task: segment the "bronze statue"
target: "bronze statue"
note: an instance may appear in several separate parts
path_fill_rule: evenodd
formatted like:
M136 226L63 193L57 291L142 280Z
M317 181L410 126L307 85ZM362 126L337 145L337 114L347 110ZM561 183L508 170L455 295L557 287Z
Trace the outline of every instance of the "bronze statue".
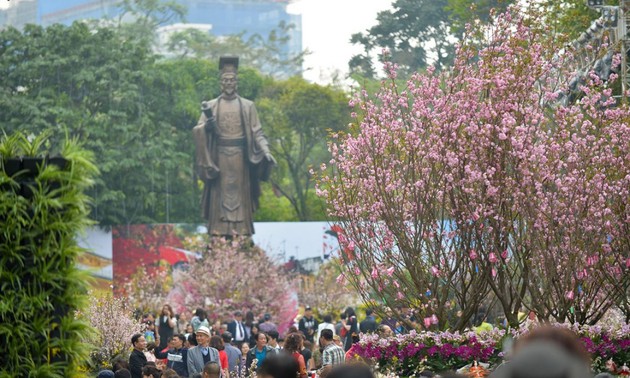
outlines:
M266 181L269 177L270 169L276 162L269 149L267 140L264 134L253 102L237 95L237 79L238 57L221 57L219 64L221 89L222 93L218 98L202 103L202 113L198 123L193 129L196 151L195 163L197 173L204 183L204 189L202 201L202 211L204 218L208 220L208 233L215 236L250 235L254 234L253 215L259 205L260 181Z

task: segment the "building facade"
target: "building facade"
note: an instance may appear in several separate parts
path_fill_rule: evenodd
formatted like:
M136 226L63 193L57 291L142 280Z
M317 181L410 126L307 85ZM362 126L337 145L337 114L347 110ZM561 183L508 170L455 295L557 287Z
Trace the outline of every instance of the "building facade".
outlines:
M195 28L205 24L214 36L223 36L244 33L245 38L258 33L264 38L282 22L296 26L290 32L290 40L282 53L285 57L298 55L302 50L302 22L301 15L291 14L287 12L287 7L291 0L175 0L179 4L185 6L187 10L184 20L186 23L195 24ZM58 23L68 25L75 21L108 18L115 18L121 15L123 10L120 4L121 0L12 0L8 9L0 9L0 29L9 26L20 28L29 23L47 26ZM174 24L181 20L173 20Z

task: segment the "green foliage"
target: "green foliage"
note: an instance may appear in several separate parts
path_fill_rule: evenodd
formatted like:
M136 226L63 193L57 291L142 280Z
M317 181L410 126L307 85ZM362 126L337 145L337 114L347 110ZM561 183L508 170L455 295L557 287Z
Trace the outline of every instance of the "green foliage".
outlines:
M465 30L466 24L477 22L485 24L489 22L492 11L501 13L506 7L515 2L511 0L447 0L447 5L445 9L449 14L451 32L460 38Z
M175 33L171 37L168 43L168 50L182 57L191 57L207 59L213 61L217 61L221 55L234 55L239 56L242 65L256 68L265 74L277 78L284 78L301 73L304 57L310 52L304 51L294 55L288 55L282 50L290 41L290 34L295 25L281 21L276 28L272 29L267 37L256 33L245 39L246 30L238 34L218 37L206 32L194 29L190 29Z
M558 32L566 35L571 39L575 39L588 29L593 21L599 17L599 13L586 5L586 1L578 0L564 0L560 1L554 0L547 0L540 3L541 7L548 16L546 22L550 23ZM618 5L618 1L608 1L609 5Z
M393 9L380 12L377 17L377 24L363 33L354 34L351 39L352 43L363 47L364 52L351 58L349 65L352 72L370 78L375 76L374 58L382 58L380 51L386 47L390 53L390 60L400 65L400 73L404 75L415 72L433 64L440 70L451 64L455 50L455 43L462 33L465 24L479 20L483 22L487 21L492 7L501 10L515 1L511 0L395 0L392 5Z
M276 191L274 191L272 185L269 183L262 183L262 191L260 199L260 207L254 215L254 220L257 221L277 222L282 221L296 221L298 220L294 209L288 199Z
M137 40L142 39L149 44L155 41L155 33L158 27L180 21L184 21L184 16L187 10L185 6L180 4L174 0L120 0L119 5L122 11L115 21L115 25L119 31L128 38Z
M0 130L10 134L18 130L28 134L38 134L45 130L50 133L47 143L58 149L67 134L80 140L94 154L101 173L89 193L93 199L91 217L102 226L148 223L202 223L199 207L201 192L193 167L194 147L191 130L199 118L201 101L216 97L220 92L218 62L195 58L179 58L158 61L146 40L129 39L119 28L105 28L76 23L69 27L58 25L47 28L28 26L22 33L15 29L0 31ZM274 200L268 205L264 203L257 220L324 219L324 210L320 200L314 196L308 169L327 160L329 156L325 144L327 129L337 130L347 124L346 96L340 90L309 84L298 78L283 82L261 76L256 70L242 66L239 72L239 94L257 102L265 131L270 134L280 165L274 177L275 192L284 191L295 214L286 213L286 202ZM272 199L270 185L266 197Z
M325 220L325 205L315 196L313 178L309 171L330 160L326 142L328 133L344 130L350 120L349 116L348 99L345 93L338 89L311 84L298 77L284 81L267 83L257 105L264 129L269 139L271 151L279 162L271 180L274 190L280 193L288 199L299 220Z
M0 238L0 377L71 377L80 375L80 368L88 359L89 350L85 341L93 331L84 321L75 318L74 312L84 307L86 299L86 273L76 267L76 257L82 250L76 245L75 236L88 225L89 199L85 193L97 172L92 154L82 148L74 141L57 141L58 148L53 147L52 141L46 133L30 139L24 133L13 133L0 139L0 152L2 164L0 171L0 222L2 228ZM37 173L24 170L9 176L7 170L9 158L26 157L42 158L59 153L69 162L64 166L59 167L51 163L39 162ZM25 184L29 186L32 197L24 193Z
M200 222L199 202L200 194L193 173L193 147L191 131L199 116L200 101L216 96L219 92L217 63L194 59L181 59L159 63L146 43L127 39L115 29L100 28L90 29L87 25L76 23L70 27L56 25L46 29L36 26L28 26L23 33L11 28L0 33L0 76L4 77L0 85L0 129L8 133L18 130L36 134L48 129L51 133L49 143L58 146L67 132L85 142L85 147L94 153L102 173L89 193L94 197L91 216L102 225L171 222ZM243 69L240 84L243 95L253 98L260 92L262 78L252 69Z

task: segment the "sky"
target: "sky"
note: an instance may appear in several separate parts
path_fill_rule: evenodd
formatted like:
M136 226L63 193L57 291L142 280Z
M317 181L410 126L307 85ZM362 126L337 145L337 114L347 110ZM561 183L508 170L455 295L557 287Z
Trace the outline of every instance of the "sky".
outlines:
M312 68L303 75L307 80L324 84L329 83L334 71L338 70L345 76L348 71L348 62L353 55L361 52L360 46L354 46L349 42L352 34L364 31L376 24L377 13L391 8L392 0L297 0L288 7L289 12L302 14L302 20L303 48L307 49L313 53L305 58L304 68Z

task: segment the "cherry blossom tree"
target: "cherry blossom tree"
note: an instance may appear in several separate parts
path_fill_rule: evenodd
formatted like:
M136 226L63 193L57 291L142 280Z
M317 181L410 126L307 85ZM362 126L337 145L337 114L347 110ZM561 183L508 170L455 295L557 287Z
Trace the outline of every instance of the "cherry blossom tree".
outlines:
M317 273L313 275L309 275L301 277L301 284L298 293L299 302L304 305L308 305L312 307L320 317L327 314L336 314L344 309L348 306L354 306L360 302L357 292L352 289L337 282L337 279L341 273L340 261L336 258L321 265Z
M111 368L113 359L119 358L126 361L132 348L131 339L133 335L144 331L144 325L134 318L133 309L124 299L114 297L111 293L90 291L89 295L90 301L88 306L83 312L78 312L77 316L87 320L96 332L90 335L89 341L94 347L91 353L93 368L97 370L104 367Z
M576 53L564 48L565 42L545 27L535 10L513 7L506 13L495 17L490 26L471 29L458 49L453 69L447 72L429 71L413 75L403 86L396 81L396 65L385 63L388 78L374 97L360 91L353 101L356 122L349 134L336 134L330 148L333 155L331 173L325 173L318 190L328 199L330 215L339 219L341 252L346 278L367 300L376 295L402 319L402 308L415 308L427 327L464 329L489 294L495 297L512 327L518 325L518 312L530 308L541 318L594 324L621 296L619 286L620 279L628 275L630 173L630 110L626 102L615 102L611 89L617 74L602 79L593 72L585 77L578 100L564 107L557 100L567 92ZM606 45L592 54L605 53Z
M250 241L238 238L231 241L221 238L209 238L205 235L195 235L182 239L184 249L199 253L199 258L191 260L185 269L162 269L152 270L140 269L125 286L127 295L138 308L148 308L154 311L159 310L164 303L169 303L178 314L184 311L194 312L195 308L206 308L210 319L225 319L236 310L252 311L257 317L269 312L280 331L286 331L292 323L297 313L297 282L294 277L288 274L260 248L251 245Z

